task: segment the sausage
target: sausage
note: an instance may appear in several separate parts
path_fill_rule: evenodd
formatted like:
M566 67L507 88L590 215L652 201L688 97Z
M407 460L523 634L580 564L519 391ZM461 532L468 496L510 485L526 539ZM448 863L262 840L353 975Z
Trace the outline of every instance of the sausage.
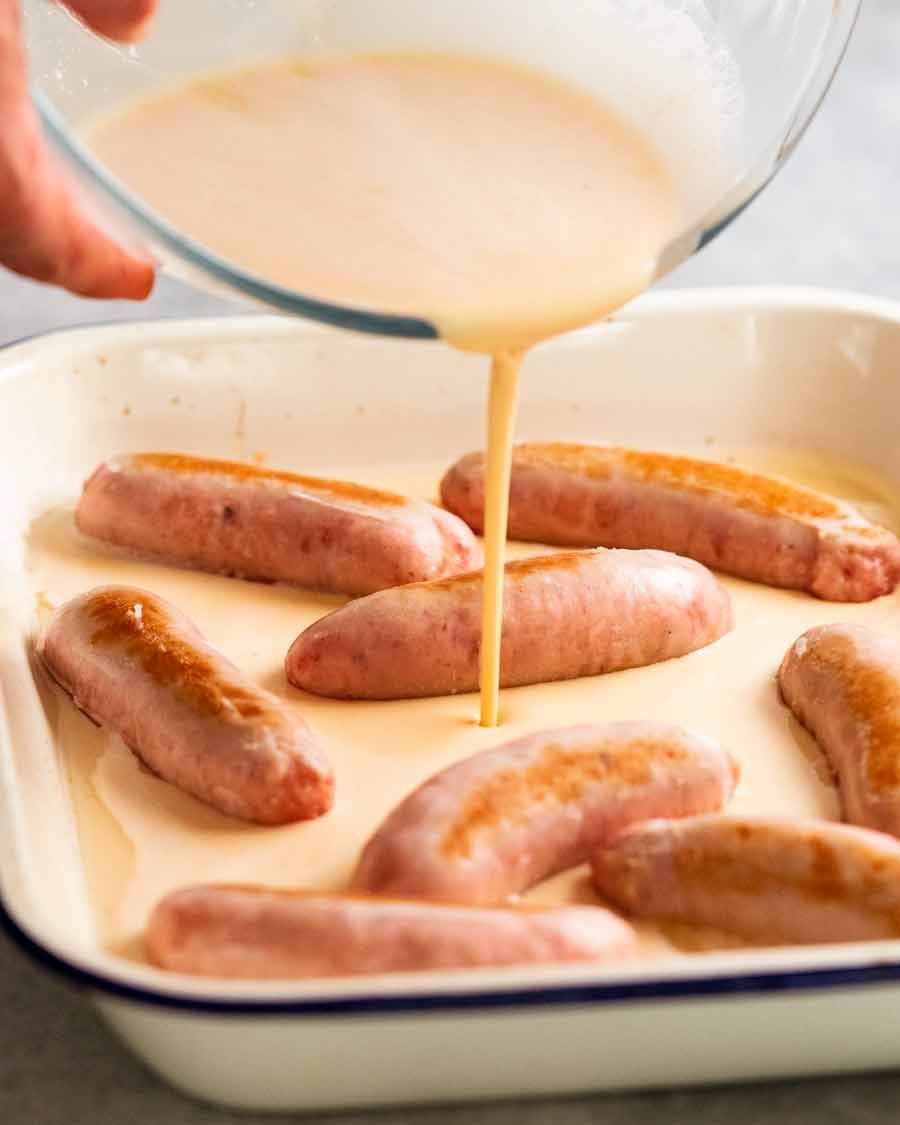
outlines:
M101 464L86 483L76 511L76 525L83 534L174 564L249 579L283 582L303 587L357 596L395 585L440 578L481 566L481 547L467 526L458 518L430 504L350 483L314 478L237 463L163 453L140 453L116 457Z
M888 531L869 522L851 506L830 497L777 480L705 460L606 446L556 443L517 445L513 457L508 528L511 538L571 547L659 548L688 556L718 571L778 587L803 590L828 601L863 602L891 592L900 581L900 542ZM484 521L484 458L472 453L456 463L445 475L440 489L444 505L480 532Z
M304 721L270 693L255 685L206 641L193 624L175 607L148 591L125 586L105 586L78 596L59 609L49 624L40 653L51 676L92 720L115 731L139 758L161 778L226 814L268 826L319 817L328 811L333 803L334 776L317 738Z
M837 775L844 820L900 837L900 642L859 625L837 624L813 628L796 641L784 658L777 678L783 699L799 721L811 731Z
M576 678L645 665L687 654L716 640L733 627L729 595L709 571L692 561L660 552L607 551L600 549L511 562L505 569L500 685L506 687ZM437 696L478 690L483 574L477 573L380 592L331 612L301 633L286 655L286 674L292 685L312 693L333 698L380 700Z
M237 979L294 979L534 963L614 961L633 953L636 938L630 926L605 909L594 907L491 909L426 904L387 899L233 886L199 886L178 891L161 900L151 915L145 940L150 961L161 968L182 973Z
M656 722L625 722L544 731L477 754L445 769L419 787L392 812L366 845L352 882L355 888L373 893L477 904L499 903L554 874L587 861L594 848L612 838L631 822L662 816L684 816L721 809L733 791L739 770L729 755L710 740L668 724Z
M794 822L770 818L711 815L677 821L659 820L631 826L608 847L597 848L592 861L593 882L601 898L636 917L716 927L759 942L808 943L886 939L900 936L900 843L888 836L866 829L823 821Z

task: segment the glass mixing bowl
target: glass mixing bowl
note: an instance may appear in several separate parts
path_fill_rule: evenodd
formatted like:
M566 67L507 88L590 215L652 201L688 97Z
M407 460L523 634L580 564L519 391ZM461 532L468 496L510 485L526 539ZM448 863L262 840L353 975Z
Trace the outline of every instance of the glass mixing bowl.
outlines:
M614 103L654 136L673 164L689 181L691 168L708 168L710 152L733 147L716 175L690 196L690 221L660 257L658 275L667 272L717 235L751 202L790 155L817 110L844 53L862 0L488 0L192 0L188 3L164 0L148 38L138 46L120 47L93 35L58 5L42 0L25 0L25 12L35 98L47 133L71 166L80 185L112 227L143 242L169 272L199 286L347 328L406 337L436 337L437 331L426 319L326 301L267 282L184 235L133 193L93 156L80 132L85 122L156 89L193 75L287 53L410 48L466 51L532 63L586 86ZM730 135L721 145L710 134L721 127Z

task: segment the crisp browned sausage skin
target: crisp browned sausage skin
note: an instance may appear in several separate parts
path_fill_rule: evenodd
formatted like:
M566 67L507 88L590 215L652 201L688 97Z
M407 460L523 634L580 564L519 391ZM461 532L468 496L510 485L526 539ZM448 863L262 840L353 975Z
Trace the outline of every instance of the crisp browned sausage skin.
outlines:
M695 924L732 932L754 941L778 943L812 943L874 940L900 937L900 842L880 832L824 821L790 821L774 818L715 815L676 820L656 820L630 827L609 846L598 848L592 862L594 884L602 900L635 917Z
M306 476L239 463L168 453L140 453L118 456L101 464L86 483L76 511L76 524L83 534L174 564L243 578L272 581L357 596L392 586L440 578L481 565L481 548L469 528L458 518L430 504L353 483Z
M788 651L779 670L778 683L785 702L816 739L837 775L844 818L851 823L900 836L900 643L892 637L855 624L835 624L813 628L798 639Z
M397 806L366 844L352 882L357 889L384 894L477 904L500 903L555 873L585 862L595 848L633 822L661 816L684 816L721 809L731 795L739 772L734 759L709 739L666 723L644 721L570 727L531 734L464 759L426 781Z
M92 720L117 732L138 757L163 778L223 813L271 826L321 816L333 805L333 774L318 739L304 721L274 696L253 683L208 643L182 612L158 596L136 587L106 586L78 596L57 610L40 645L43 662L52 676Z
M513 455L508 532L511 538L572 547L658 548L690 557L714 569L770 585L803 590L829 601L865 602L892 591L900 581L900 543L892 533L869 522L851 506L823 494L723 464L687 457L602 445L520 444ZM480 453L462 457L445 475L441 488L444 505L480 533L484 516L484 459Z
M501 676L501 685L506 687L591 676L683 656L716 640L733 627L729 594L708 570L690 560L657 551L607 551L602 549L541 557L509 563L505 571ZM303 690L328 697L354 699L389 699L423 697L475 691L478 687L483 575L479 572L432 583L418 584L377 593L337 610L310 626L293 644L285 661L289 681Z

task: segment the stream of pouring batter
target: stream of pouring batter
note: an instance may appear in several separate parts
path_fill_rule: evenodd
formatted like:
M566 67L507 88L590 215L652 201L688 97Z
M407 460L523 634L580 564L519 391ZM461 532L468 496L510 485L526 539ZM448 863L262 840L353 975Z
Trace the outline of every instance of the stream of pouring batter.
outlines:
M484 591L480 664L481 707L480 724L485 727L494 727L498 725L505 554L512 452L518 396L519 377L523 356L518 352L501 353L493 356L489 393L488 416L488 448L486 482L486 505Z
M483 635L481 651L482 726L497 724L506 517L519 369L526 350L544 339L603 318L645 288L654 277L659 252L679 229L683 213L680 191L655 144L623 115L580 88L525 64L422 50L281 60L204 78L144 100L92 127L88 141L110 168L176 226L223 256L266 278L325 300L427 318L456 347L493 356L490 398Z

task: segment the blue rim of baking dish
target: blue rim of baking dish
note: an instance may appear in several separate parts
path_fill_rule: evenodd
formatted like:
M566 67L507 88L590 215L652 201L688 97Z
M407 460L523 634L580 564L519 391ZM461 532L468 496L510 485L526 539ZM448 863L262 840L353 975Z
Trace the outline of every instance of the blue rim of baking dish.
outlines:
M700 1000L739 995L750 996L818 991L900 982L900 962L892 961L863 966L718 975L682 979L661 977L647 980L600 984L578 984L405 994L361 994L354 996L307 999L241 999L182 995L128 983L78 965L52 952L35 939L14 919L0 897L0 928L20 949L40 965L75 986L123 1001L197 1015L258 1016L351 1017L561 1007L577 1007L659 1001Z

